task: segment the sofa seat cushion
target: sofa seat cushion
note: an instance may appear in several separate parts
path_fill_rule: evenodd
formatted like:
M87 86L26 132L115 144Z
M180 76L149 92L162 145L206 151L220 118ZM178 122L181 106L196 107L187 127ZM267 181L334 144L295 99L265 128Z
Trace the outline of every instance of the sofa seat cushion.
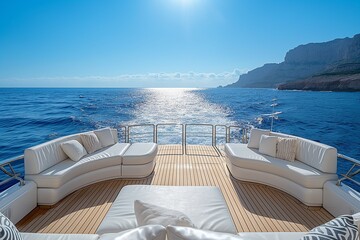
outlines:
M292 162L287 161L262 154L256 149L248 148L246 144L232 144L230 143L225 145L225 151L227 156L233 165L242 168L256 170L269 173L283 177L295 182L304 187L309 188L315 188L321 189L326 181L333 180L337 180L337 175L329 173L324 173L302 162L296 160Z
M47 169L39 174L35 175L27 175L24 177L28 180L34 180L37 184L38 188L58 188L63 185L67 182L76 177L89 172L99 169L113 166L120 165L122 160L122 156L130 144L126 143L117 143L109 147L104 148L94 153L87 155L83 158L76 162L69 159L63 161Z
M206 186L166 186L144 185L130 185L123 188L116 199L97 230L97 234L101 234L114 232L118 232L138 227L134 210L134 200L140 200L152 204L179 211L187 215L197 228L221 232L237 233L235 226L223 196L219 188Z
M124 154L123 157L123 165L141 165L146 164L151 162L155 159L157 152L158 149L157 144L153 143L133 143L127 150Z
M35 233L21 233L23 240L95 240L99 239L99 235L95 234L55 234Z

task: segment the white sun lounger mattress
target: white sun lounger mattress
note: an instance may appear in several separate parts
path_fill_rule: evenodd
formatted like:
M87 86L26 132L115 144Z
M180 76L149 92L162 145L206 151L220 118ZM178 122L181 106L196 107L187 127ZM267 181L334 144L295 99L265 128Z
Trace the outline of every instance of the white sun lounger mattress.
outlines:
M180 211L187 215L192 221L195 224L196 228L220 232L237 233L236 229L223 196L219 188L207 186L165 186L143 185L131 185L123 188L120 192L98 229L97 234L118 232L138 227L134 211L134 201L137 200Z

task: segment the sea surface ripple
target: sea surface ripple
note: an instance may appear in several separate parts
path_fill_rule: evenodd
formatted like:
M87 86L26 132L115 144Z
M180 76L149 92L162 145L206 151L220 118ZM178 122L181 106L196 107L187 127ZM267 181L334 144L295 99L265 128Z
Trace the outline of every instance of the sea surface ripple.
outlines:
M336 147L339 152L360 160L360 93L316 92L292 91L281 91L270 89L139 89L37 89L6 88L0 90L0 152L1 160L23 154L24 149L46 141L66 135L108 126L118 128L122 125L139 124L176 123L180 124L201 123L228 125L226 126L248 124L261 128L270 128L271 120L269 116L273 111L279 112L278 119L274 120L273 130L281 132L291 134L314 140ZM177 143L181 142L181 137L162 138L162 143ZM349 167L348 163L340 161L338 165L339 173L344 172ZM208 144L210 139L189 139L190 143L199 143ZM14 168L23 173L23 162L19 161ZM272 103L276 103L273 110Z

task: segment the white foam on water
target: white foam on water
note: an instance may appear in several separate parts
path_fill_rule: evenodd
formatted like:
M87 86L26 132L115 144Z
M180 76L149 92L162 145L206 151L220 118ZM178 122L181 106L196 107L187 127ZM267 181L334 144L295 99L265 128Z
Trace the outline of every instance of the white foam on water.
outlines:
M200 89L182 89L178 88L170 89L157 88L153 89L144 89L145 101L134 108L134 118L125 124L138 124L149 123L153 124L162 123L175 123L179 124L184 123L200 123L217 124L232 125L236 123L226 117L230 113L221 106L207 101L197 90Z
M230 111L220 105L207 101L197 89L177 89L143 89L143 93L145 97L144 101L136 106L133 113L134 117L132 120L124 123L125 125L148 124L172 123L175 124L201 124L224 125L230 126L237 123L227 118ZM188 138L188 142L196 144L211 144L211 126L188 126L187 130ZM179 143L181 140L181 126L164 126L161 128L163 132L172 132L177 136L166 136L161 138L167 143ZM134 134L142 135L149 138L151 129L151 127L146 130L133 130ZM198 137L201 135L207 135L203 137ZM224 129L222 133L226 133ZM220 128L219 135L221 132Z

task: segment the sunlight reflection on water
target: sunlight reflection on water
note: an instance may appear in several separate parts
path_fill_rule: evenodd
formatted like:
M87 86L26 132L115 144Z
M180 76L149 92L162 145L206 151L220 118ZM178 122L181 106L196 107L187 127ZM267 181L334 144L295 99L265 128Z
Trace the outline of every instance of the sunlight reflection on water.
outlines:
M143 89L144 101L137 105L133 111L134 118L130 121L126 122L125 125L171 123L176 124L208 124L235 125L235 121L231 121L228 117L229 111L220 105L207 101L198 90L202 89L186 89L176 88L170 89L154 88L152 89ZM192 144L204 144L211 145L211 127L207 126L188 126L187 131L187 143ZM158 131L159 135L158 143L181 143L181 126L161 126ZM131 133L133 137L133 141L147 141L151 139L152 133L151 127L144 128L133 128ZM219 135L224 134L226 130L220 131ZM204 134L198 134L206 132Z
M155 89L143 89L145 97L144 101L137 105L133 111L134 117L131 121L125 123L128 124L151 123L198 123L221 124L230 125L236 123L227 118L228 113L226 109L219 105L207 101L198 91L199 89L183 89L179 88L169 89L153 88Z

